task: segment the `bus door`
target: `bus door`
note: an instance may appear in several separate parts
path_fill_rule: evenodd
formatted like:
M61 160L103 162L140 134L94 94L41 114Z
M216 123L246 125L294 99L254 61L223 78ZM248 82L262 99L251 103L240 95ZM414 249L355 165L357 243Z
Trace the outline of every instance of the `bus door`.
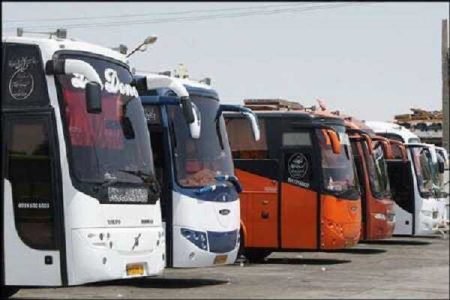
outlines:
M361 210L362 208L361 217L361 235L360 240L366 239L368 226L367 224L369 220L367 217L368 215L368 201L366 192L366 188L370 188L369 186L365 187L367 182L366 180L367 172L365 166L365 159L364 154L362 150L362 146L363 140L358 137L350 137L351 144L353 156L355 164L358 181L360 185L361 197Z
M395 234L408 235L413 234L413 225L414 220L413 218L415 207L414 190L414 186L411 162L409 160L395 159L386 160L386 161L392 198L394 199L397 210L395 216L396 220L395 225Z
M145 117L146 117L150 137L155 173L156 177L161 188L160 201L162 217L163 228L166 237L172 237L172 209L171 200L172 194L170 158L170 154L168 140L168 132L167 127L164 126L163 115L166 111L166 107L156 104L143 104ZM166 238L166 250L167 256L166 263L170 266L172 262L172 257L171 253L172 245L172 238Z
M318 226L319 222L318 209L318 195L315 191L319 177L316 170L313 151L311 131L306 130L297 130L294 132L283 132L281 139L281 153L280 157L282 169L280 173L281 190L280 195L280 232L281 248L288 249L313 249L318 248Z
M38 113L2 113L2 192L2 220L3 238L2 253L4 281L5 285L61 285L66 284L64 234L60 168L58 159L57 136L55 130L55 122L51 113L46 112Z
M280 168L278 159L270 154L267 140L266 119L262 117L258 118L261 135L260 141L255 141L252 135L251 128L246 120L241 118L226 118L227 131L233 157L235 173L242 185L243 191L240 195L241 217L243 228L246 248L278 248L278 228L279 170Z

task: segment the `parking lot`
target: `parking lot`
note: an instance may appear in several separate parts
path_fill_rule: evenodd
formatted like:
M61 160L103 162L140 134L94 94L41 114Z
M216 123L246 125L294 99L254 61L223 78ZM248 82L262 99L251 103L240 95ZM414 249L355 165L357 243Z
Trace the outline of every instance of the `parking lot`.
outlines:
M363 243L344 251L324 253L308 252L274 253L262 264L237 263L231 266L193 269L167 269L162 277L145 279L126 280L66 288L56 288L22 289L12 298L19 299L105 299L204 298L386 298L414 298L449 299L449 240L440 236L432 237L415 238L395 237L388 240L370 243Z

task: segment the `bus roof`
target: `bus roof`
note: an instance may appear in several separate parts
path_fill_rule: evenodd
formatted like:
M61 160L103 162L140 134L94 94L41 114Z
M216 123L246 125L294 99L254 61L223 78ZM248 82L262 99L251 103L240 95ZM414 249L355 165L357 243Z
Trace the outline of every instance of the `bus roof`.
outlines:
M184 78L170 77L173 79L180 82L185 86L190 95L202 96L212 98L219 100L218 94L212 87L208 85L191 79ZM156 89L157 95L162 96L167 94L170 89L166 88ZM137 74L134 78L143 78L146 74Z
M420 141L420 140L417 135L416 135L406 128L405 127L395 123L378 121L366 121L365 124L374 130L377 134L382 133L386 133L393 134L397 135L401 137L405 143L409 143L407 142L412 139L415 140Z
M319 115L312 113L304 111L297 110L289 111L274 111L270 110L266 111L262 110L256 110L252 111L259 117L272 118L294 118L299 121L302 121L314 123L324 123L332 125L345 126L344 120L333 116L329 116ZM238 116L241 114L234 112L226 112L225 115L230 116Z
M43 56L45 60L51 59L54 53L61 50L67 50L85 52L93 53L117 60L122 62L128 64L125 56L117 51L113 50L109 48L85 42L72 39L65 39L53 37L52 38L38 37L27 37L10 36L2 38L2 43L12 43L27 44L38 45L40 48Z

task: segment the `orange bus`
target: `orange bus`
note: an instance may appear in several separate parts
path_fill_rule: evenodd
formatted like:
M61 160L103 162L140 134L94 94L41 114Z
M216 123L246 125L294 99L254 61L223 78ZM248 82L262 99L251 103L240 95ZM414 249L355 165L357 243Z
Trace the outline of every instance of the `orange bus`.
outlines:
M271 101L253 100L243 102L257 114L262 138L257 143L251 137L251 129L240 115L231 113L225 114L227 131L235 167L235 172L243 187L241 195L241 249L249 261L260 261L274 251L318 251L347 248L355 245L359 241L361 226L361 205L359 187L357 182L350 143L345 127L344 121L336 117L322 117L306 111L295 108L288 111L282 111L269 105ZM276 100L277 105L282 101Z
M377 136L371 136L365 131L352 124L348 129L353 152L361 190L362 212L362 224L360 240L372 240L383 239L391 237L394 231L395 223L394 202L391 195L389 182L389 178L386 160L392 158L391 150L389 142L384 138Z

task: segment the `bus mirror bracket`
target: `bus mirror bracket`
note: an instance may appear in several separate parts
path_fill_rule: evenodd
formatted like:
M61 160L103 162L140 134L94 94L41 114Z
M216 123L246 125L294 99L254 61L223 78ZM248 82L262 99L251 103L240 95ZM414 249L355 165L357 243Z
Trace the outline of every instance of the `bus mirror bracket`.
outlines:
M260 129L257 116L256 115L251 109L238 105L224 104L220 105L220 106L216 116L216 121L224 111L234 112L238 112L240 113L250 122L252 130L254 140L259 142L260 138Z
M331 129L327 129L326 131L330 139L331 144L333 153L336 154L340 154L341 146L337 133L333 130Z
M85 88L86 106L88 113L94 113L96 114L101 113L101 93L103 86L100 77L94 68L88 63L84 61L76 59L64 59L56 58L51 60L47 61L45 69L47 75L77 75L83 78L79 78L86 82Z
M190 130L190 134L193 139L198 139L200 136L201 128L199 111L196 110L193 105L188 92L184 85L176 79L168 76L156 74L147 74L145 77L145 83L141 80L133 80L138 88L139 89L145 89L146 91L158 89L165 88L172 90L179 98L182 111Z
M373 148L374 150L372 140L369 135L365 134L361 134L361 135L364 139L366 142L369 149L369 152L372 157L373 155Z

